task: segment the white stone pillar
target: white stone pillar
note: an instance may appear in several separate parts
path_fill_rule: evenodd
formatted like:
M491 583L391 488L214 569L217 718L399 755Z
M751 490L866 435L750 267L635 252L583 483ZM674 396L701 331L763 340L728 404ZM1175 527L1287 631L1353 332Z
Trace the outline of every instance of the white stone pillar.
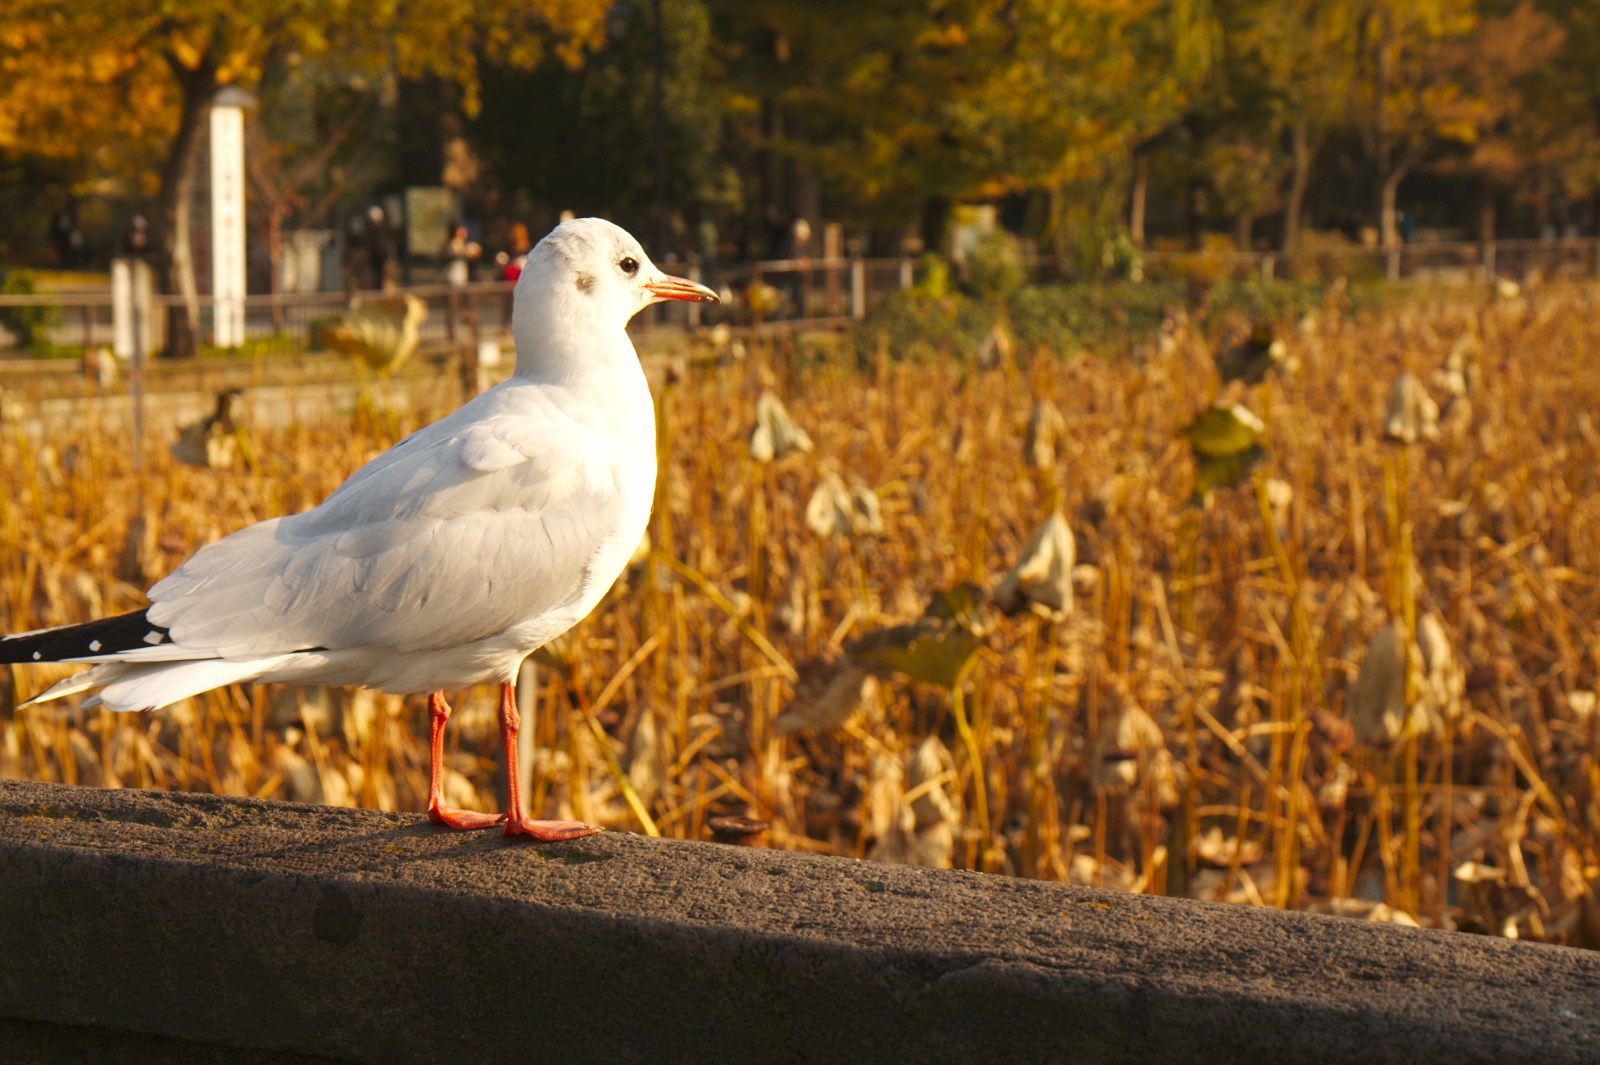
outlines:
M210 148L212 259L213 339L217 347L236 348L245 340L246 253L244 125L244 110L255 102L251 96L234 86L227 86L213 98L210 116Z

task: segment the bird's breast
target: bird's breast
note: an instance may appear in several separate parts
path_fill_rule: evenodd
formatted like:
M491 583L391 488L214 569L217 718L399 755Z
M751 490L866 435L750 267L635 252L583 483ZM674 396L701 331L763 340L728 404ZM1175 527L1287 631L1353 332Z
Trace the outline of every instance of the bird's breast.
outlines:
M653 401L640 373L636 388L620 389L591 412L604 423L598 437L610 442L605 466L619 500L615 520L590 557L583 583L581 611L586 614L604 595L624 569L646 532L654 499L657 474L656 434Z

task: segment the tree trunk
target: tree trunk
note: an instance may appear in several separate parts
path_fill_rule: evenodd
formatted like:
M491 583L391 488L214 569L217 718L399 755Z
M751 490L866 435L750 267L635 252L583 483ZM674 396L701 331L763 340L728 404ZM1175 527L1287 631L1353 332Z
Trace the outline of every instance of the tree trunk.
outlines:
M951 202L942 196L931 196L924 199L922 208L921 233L926 251L941 254L945 253L944 245L947 233Z
M1394 247L1400 243L1396 217L1397 192L1404 175L1404 171L1394 169L1380 181L1380 202L1379 206L1380 220L1380 246L1386 249Z
M1252 213L1241 213L1236 217L1234 238L1235 246L1240 251L1249 251L1252 245L1254 221L1256 216Z
M269 206L266 234L267 252L269 267L269 293L274 297L281 295L282 249L283 222L288 210L286 204L280 199ZM273 327L275 332L281 332L284 325L282 301L275 298L272 302Z
M1548 172L1540 169L1535 175L1534 215L1536 232L1543 239L1555 234L1552 209L1553 192Z
M762 138L765 144L760 148L761 196L763 208L763 227L756 247L750 249L749 257L773 259L784 257L788 220L784 218L782 205L787 198L788 192L784 178L783 156L775 146L784 142L785 136L784 114L776 100L764 99L762 103Z
M1387 12L1379 10L1378 21L1381 28L1376 44L1376 60L1374 68L1373 116L1374 177L1379 199L1377 220L1380 246L1386 249L1397 245L1398 237L1394 217L1395 200L1400 177L1399 168L1393 165L1393 147L1386 106L1390 75L1390 20Z
M1292 257L1296 252L1299 242L1303 210L1309 179L1311 162L1307 126L1305 121L1294 123L1290 131L1292 166L1290 183L1285 203L1281 253L1286 258Z
M1493 186L1487 177L1480 175L1476 183L1475 193L1476 207L1476 235L1479 243L1487 243L1495 240L1496 215Z
M791 156L789 163L790 208L796 218L805 219L811 226L813 233L813 249L819 249L824 225L822 213L821 175L816 166L805 154ZM806 143L810 136L805 114L786 115L786 132L792 143Z
M1065 271L1065 256L1067 251L1066 232L1063 216L1064 192L1060 186L1053 185L1042 191L1043 205L1043 230L1047 236L1048 246L1052 255L1056 258L1058 269Z
M1379 183L1379 222L1380 246L1386 250L1398 248L1402 241L1397 214L1398 189L1413 168L1419 165L1426 156L1426 143L1419 138L1402 145L1398 153L1387 149L1380 154Z
M1130 196L1129 217L1129 234L1131 242L1136 248L1144 248L1146 239L1145 229L1147 200L1149 180L1149 160L1146 152L1140 151L1135 153L1133 160L1133 178Z
M1195 179L1188 185L1186 199L1186 220L1188 243L1191 250L1197 250L1202 246L1205 218L1208 208L1205 182Z
M199 157L201 128L209 113L210 102L218 88L216 59L209 51L195 67L187 67L171 54L166 58L181 88L182 101L179 127L160 170L160 191L155 213L154 234L157 266L164 293L180 295L182 301L168 310L164 354L170 358L186 358L196 354L199 334L199 302L191 244L191 206L195 167Z

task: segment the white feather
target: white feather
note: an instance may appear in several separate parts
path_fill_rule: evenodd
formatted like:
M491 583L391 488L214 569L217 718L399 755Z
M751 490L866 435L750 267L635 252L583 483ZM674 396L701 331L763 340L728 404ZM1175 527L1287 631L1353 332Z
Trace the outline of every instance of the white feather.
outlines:
M98 667L109 671L96 683L103 686L92 698L84 702L86 707L101 705L115 711L157 709L219 686L255 678L265 669L270 670L272 663L256 660L233 662L217 659L204 659L181 663L115 664Z

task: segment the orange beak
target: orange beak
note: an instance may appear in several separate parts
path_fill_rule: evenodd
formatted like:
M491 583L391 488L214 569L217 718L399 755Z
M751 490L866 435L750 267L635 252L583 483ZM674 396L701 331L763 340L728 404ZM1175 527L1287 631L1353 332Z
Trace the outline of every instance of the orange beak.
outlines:
M698 302L720 303L719 297L710 289L696 282L683 278L670 275L644 286L658 299L671 299Z

